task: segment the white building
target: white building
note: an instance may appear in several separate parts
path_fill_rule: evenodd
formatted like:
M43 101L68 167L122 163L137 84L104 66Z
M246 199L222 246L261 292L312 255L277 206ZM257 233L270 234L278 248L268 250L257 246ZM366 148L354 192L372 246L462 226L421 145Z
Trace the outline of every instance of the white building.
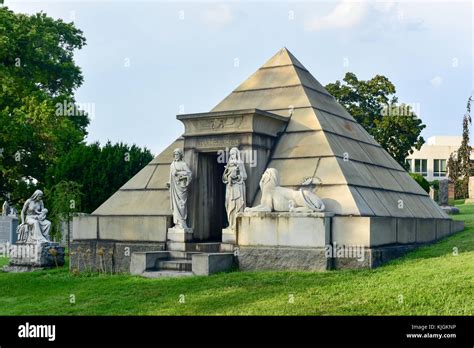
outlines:
M406 160L409 165L410 172L418 173L424 176L428 181L439 180L447 178L447 162L450 154L458 150L462 141L462 136L434 136L427 139L426 143L422 146L420 150L415 149L414 153L408 156ZM472 154L470 159L473 159Z

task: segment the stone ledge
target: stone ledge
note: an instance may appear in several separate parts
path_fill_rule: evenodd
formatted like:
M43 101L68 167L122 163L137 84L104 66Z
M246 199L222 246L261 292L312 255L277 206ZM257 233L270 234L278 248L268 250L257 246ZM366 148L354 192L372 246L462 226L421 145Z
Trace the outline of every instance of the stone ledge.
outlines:
M329 212L258 212L250 211L248 212L241 212L237 213L236 217L255 217L266 218L264 217L273 218L278 218L280 217L289 218L287 217L296 218L314 217L321 218L332 217L336 214Z

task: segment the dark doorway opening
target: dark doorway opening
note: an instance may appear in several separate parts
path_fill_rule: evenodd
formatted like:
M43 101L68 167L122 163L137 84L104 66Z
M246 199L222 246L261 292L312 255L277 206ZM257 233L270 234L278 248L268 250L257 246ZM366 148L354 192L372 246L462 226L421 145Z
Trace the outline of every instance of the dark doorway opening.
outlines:
M222 176L224 171L225 163L219 163L217 153L205 153L203 152L198 154L198 182L197 203L196 205L197 209L196 220L194 226L194 238L201 241L218 242L222 241L222 229L228 225L225 207L225 186L222 181Z

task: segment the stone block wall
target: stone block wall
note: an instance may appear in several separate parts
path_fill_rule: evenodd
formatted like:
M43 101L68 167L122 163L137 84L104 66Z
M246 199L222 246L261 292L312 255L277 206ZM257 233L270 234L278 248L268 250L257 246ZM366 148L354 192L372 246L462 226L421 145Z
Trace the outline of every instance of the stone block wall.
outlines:
M431 243L463 229L463 222L446 219L429 219L382 217L339 216L327 217L312 217L313 221L307 221L288 213L243 213L237 217L237 260L240 270L309 270L316 271L348 268L352 269L377 267L422 245ZM326 238L314 239L315 234ZM291 225L305 228L287 228ZM331 228L328 232L324 226ZM316 245L315 240L319 241Z
M90 272L113 273L130 273L130 268L131 256L133 252L148 251L161 251L165 250L165 242L158 243L154 242L145 243L141 242L127 242L96 240L71 241L70 260L70 271L75 272Z
M357 245L370 248L391 245L420 244L432 242L456 232L461 231L464 227L463 222L449 219L434 219L382 217L339 216L338 216L332 217L331 241L346 245Z
M73 223L73 235L72 239L76 241L81 240L92 240L94 239L101 240L131 241L136 242L140 241L147 242L166 242L167 229L171 226L171 216L146 216L132 215L128 216L124 215L111 216L95 215L74 216Z

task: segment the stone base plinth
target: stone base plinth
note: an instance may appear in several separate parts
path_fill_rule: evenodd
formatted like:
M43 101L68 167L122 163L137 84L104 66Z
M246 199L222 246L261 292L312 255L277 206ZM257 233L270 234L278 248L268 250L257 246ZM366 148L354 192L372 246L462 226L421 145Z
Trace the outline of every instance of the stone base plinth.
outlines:
M454 221L447 218L435 219L353 216L341 216L324 213L282 213L244 212L237 215L237 255L239 270L309 270L313 271L346 268L374 268L422 245L428 244L462 230L464 226L463 221Z
M240 247L237 259L239 269L244 271L263 270L290 270L313 271L323 271L337 269L369 269L378 267L391 260L398 258L411 251L423 245L414 243L415 244L390 246L371 248L345 248L341 245L326 246L325 248L294 248L278 247L246 246Z
M293 248L279 247L257 246L240 246L237 255L238 268L243 271L266 270L291 270L314 271L325 271L331 269L331 259L326 257L325 250L323 247L313 248Z
M24 243L11 245L9 252L10 261L8 266L4 268L4 271L11 272L21 272L32 271L45 268L49 268L63 266L65 262L64 255L65 257L64 248L58 244L60 243L48 242L44 242L42 243Z
M331 218L335 214L314 212L308 213L284 212L245 212L237 214L237 237L239 246L254 246L258 245L267 246L311 247L323 247L329 243L330 239L330 234Z
M45 267L27 266L15 266L5 265L7 266L3 266L2 270L3 272L16 273L23 273L30 272L47 269Z
M225 243L235 244L236 242L237 237L236 232L235 230L229 227L222 229L222 242Z
M466 198L464 203L467 204L474 204L474 198Z
M167 237L167 249L175 251L182 251L186 250L186 243L193 239L193 228L182 228L178 226L171 227L173 228L168 228Z
M191 241L193 238L193 229L191 228L183 228L176 226L168 229L167 238L168 241L178 242L182 242Z
M448 214L452 215L457 214L461 211L456 207L452 206L446 205L444 206L440 206L440 208Z

